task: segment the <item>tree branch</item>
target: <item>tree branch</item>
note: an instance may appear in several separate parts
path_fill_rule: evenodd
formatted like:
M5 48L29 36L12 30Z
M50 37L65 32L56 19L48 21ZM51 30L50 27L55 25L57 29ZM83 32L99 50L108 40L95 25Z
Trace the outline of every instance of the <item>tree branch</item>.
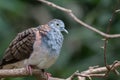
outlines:
M81 25L99 34L104 37L111 38L116 38L120 37L120 34L115 34L111 35L103 32L97 29L92 26L89 25L77 18L74 14L71 9L67 9L63 7L57 5L51 2L44 0L37 0L44 3L48 5L58 9L64 12L65 12L71 16L73 20L74 20L80 24ZM117 12L119 11L118 9Z
M86 76L87 78L94 77L104 77L106 71L107 72L108 71L106 67L99 67L95 68L97 67L93 67L85 71L81 72L76 71L76 72L71 75L71 76L66 79L53 77L49 77L49 80L71 80L76 77L79 77L80 79L81 80L85 80ZM22 77L31 75L27 72L26 68L21 68L17 69L1 69L0 72L0 78L13 77ZM37 69L34 69L32 70L33 76L37 76L38 77L39 75L39 79L37 80L43 79L41 80L46 80L47 79L45 75L44 75L42 71L41 73L41 71ZM111 71L115 70L116 68L120 67L120 61L117 61L115 65L114 62L113 64L108 66L112 67ZM114 66L112 65L114 64Z

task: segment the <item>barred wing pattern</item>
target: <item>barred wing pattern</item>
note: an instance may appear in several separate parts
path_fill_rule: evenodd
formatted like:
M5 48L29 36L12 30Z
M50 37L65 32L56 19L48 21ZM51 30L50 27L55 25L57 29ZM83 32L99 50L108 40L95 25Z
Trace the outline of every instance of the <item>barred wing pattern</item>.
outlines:
M23 60L27 58L29 58L29 57L33 50L33 46L35 39L35 35L34 31L37 30L35 28L31 28L29 29L24 31L20 33L18 33L17 37L13 40L7 49L4 56L0 65L2 65L0 66L4 65L17 62L18 61Z

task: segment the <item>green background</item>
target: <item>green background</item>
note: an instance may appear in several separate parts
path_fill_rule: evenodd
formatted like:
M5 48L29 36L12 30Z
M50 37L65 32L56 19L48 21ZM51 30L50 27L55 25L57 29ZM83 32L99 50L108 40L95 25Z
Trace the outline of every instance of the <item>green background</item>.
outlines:
M103 37L96 33L87 29L76 22L70 17L65 13L55 8L53 8L35 0L0 0L0 59L4 53L5 49L7 48L9 44L19 32L20 32L31 27L35 27L39 25L47 23L50 20L56 18L63 20L65 22L66 28L69 32L69 34L67 34L63 33L65 38L61 52L61 54L59 58L55 64L46 71L49 72L53 75L52 76L63 78L67 78L77 70L82 71L89 69L88 68L88 67L97 65L102 66L104 66L103 51L100 47L104 45L104 41L102 41ZM66 0L48 0L58 5L62 6L66 8L72 9L74 14L79 18L88 24L93 26L98 29L104 32L105 32L107 27L109 23L109 20L112 16L115 7L120 8L120 2L116 0ZM107 47L107 60L108 64L112 64L115 60L120 60L120 38L116 38L114 39L109 39ZM112 22L110 32L111 34L120 33L120 12L115 15L115 16ZM118 76L113 73L111 73L108 78L93 78L93 80L120 80L119 76ZM9 78L5 80L35 80L34 77L26 77L22 78Z

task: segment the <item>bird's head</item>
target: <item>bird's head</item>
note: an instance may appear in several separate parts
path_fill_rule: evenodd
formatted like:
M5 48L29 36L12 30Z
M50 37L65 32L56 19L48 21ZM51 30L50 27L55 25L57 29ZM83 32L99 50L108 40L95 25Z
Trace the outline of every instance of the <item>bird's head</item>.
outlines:
M52 28L57 29L61 31L63 31L67 33L69 32L65 29L65 27L64 22L62 20L56 19L51 20L49 23L48 21L48 26L50 26Z

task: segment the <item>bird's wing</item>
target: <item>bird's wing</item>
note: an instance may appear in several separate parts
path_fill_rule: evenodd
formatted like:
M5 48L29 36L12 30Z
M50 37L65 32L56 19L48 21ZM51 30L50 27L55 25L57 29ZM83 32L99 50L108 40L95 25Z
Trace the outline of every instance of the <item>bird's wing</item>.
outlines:
M35 39L36 35L35 37L35 30L37 29L33 28L31 28L29 29L24 31L20 33L18 33L17 37L13 40L7 49L4 55L2 60L1 65L4 65L17 62L18 61L25 60L23 59L29 58L29 57L33 50L33 46Z

